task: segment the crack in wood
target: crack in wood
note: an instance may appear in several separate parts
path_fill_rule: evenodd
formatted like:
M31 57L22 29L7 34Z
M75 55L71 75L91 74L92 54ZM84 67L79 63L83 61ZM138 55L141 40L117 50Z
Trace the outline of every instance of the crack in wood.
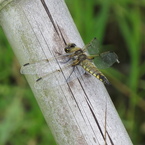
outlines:
M59 35L57 28L51 14L45 2L45 0L41 0L41 2L46 12L52 23L57 34Z
M56 23L59 31L60 33L59 38L61 36L62 39L65 45L67 44L64 37L62 32L61 29L57 23Z
M106 137L104 136L98 121L94 113L93 114L93 110L91 108L89 103L87 102L88 105L93 116L98 127L102 136L105 141L106 139ZM111 143L111 145L114 145L113 141L107 131L106 132L107 134ZM104 144L107 145L107 143Z
M113 141L107 131L107 134L112 145L116 145L113 143Z
M98 127L103 138L105 141L105 138L102 131L98 121L95 115L88 102L87 103L92 114Z
M73 97L76 103L78 110L79 108L79 112L80 112L82 117L85 123L85 119L79 106L73 94Z

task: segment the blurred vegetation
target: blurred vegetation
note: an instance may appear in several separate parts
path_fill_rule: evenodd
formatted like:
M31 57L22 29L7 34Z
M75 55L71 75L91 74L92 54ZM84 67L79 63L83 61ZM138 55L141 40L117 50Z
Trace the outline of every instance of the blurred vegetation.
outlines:
M81 35L85 43L88 43L93 37L97 37L103 47L106 47L116 52L119 56L120 64L115 64L113 67L103 71L104 73L109 79L112 85L107 87L109 93L130 136L135 145L144 145L145 143L145 93L145 60L144 62L145 54L145 43L144 39L145 27L144 19L145 5L145 0L80 0L65 0L74 20ZM53 138L45 122L34 97L27 83L24 78L19 72L20 67L16 58L6 39L2 30L0 30L0 106L0 144L3 145L26 145L24 144L33 145L37 144L46 145L44 144L55 145Z

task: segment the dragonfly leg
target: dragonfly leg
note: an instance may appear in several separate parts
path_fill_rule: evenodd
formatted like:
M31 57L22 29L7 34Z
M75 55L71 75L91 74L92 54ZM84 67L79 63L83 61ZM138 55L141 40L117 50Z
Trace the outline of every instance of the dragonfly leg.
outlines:
M71 72L69 76L66 80L66 82L69 82L69 80L71 76L75 70L75 68L77 67L73 66L73 70Z
M73 61L72 66L75 66L79 64L81 62L77 59Z

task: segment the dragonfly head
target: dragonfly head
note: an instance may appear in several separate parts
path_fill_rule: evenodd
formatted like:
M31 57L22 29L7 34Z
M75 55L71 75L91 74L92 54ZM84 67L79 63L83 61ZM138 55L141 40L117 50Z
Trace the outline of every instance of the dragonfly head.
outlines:
M75 50L76 44L72 43L71 43L67 44L67 45L64 49L66 53L71 53L75 51L74 48Z

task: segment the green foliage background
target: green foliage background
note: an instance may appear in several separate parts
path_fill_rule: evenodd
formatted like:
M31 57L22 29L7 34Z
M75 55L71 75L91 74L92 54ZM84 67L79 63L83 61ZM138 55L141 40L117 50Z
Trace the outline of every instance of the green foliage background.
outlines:
M116 52L119 56L120 64L115 64L114 67L108 69L102 72L109 78L112 85L107 87L108 90L117 110L132 140L135 145L145 144L145 93L145 46L145 42L144 38L145 32L145 19L144 15L145 9L145 0L71 0L65 0L80 33L85 43L88 43L93 37L97 37L103 47L108 48ZM45 122L34 97L27 83L24 78L19 72L20 67L17 60L14 55L11 48L6 39L2 30L0 30L0 144L3 145L32 145L38 144L41 145L55 145L54 140Z

